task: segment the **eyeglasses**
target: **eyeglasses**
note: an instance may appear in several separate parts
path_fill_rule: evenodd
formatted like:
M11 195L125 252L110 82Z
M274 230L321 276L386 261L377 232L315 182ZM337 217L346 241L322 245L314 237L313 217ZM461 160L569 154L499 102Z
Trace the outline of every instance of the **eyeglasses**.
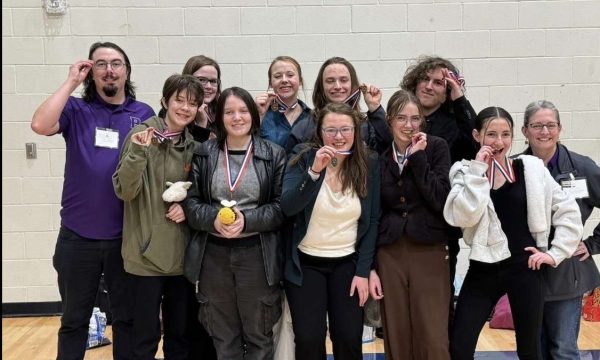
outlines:
M420 125L422 121L421 117L412 117L410 118L402 116L398 116L393 118L393 120L397 123L401 125L405 125L410 121L411 126L416 126Z
M108 66L110 66L112 70L116 71L120 69L125 65L123 61L118 60L114 60L116 61L112 61L109 63L105 61L97 61L94 65L95 69L103 71L107 70Z
M538 123L529 124L528 126L533 130L538 131L542 131L543 127L546 127L548 131L553 131L559 128L560 124L556 122L551 122L546 124Z
M203 86L207 86L205 85L209 84L214 87L217 87L220 83L220 79L210 79L202 77L197 77L197 78Z
M322 131L326 136L332 138L336 136L337 136L338 132L341 133L342 136L346 137L352 135L353 131L354 131L354 127L350 126L346 126L346 127L337 128L333 127L323 128Z

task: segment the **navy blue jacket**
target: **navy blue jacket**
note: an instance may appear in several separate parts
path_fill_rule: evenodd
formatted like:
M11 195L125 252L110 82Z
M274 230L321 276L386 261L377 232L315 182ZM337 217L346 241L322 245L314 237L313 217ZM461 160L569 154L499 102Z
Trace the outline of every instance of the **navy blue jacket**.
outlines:
M544 272L546 288L546 301L557 301L570 299L581 296L586 292L600 285L600 274L591 256L582 263L578 257L572 257L565 260L556 268L546 266ZM558 144L558 164L552 169L551 174L558 183L569 179L571 174L576 177L586 177L589 197L584 199L577 199L584 225L594 208L600 208L600 168L591 158L576 153L567 149L564 145ZM592 235L583 241L591 254L600 253L600 224L596 225ZM527 148L524 153L532 155L531 149Z

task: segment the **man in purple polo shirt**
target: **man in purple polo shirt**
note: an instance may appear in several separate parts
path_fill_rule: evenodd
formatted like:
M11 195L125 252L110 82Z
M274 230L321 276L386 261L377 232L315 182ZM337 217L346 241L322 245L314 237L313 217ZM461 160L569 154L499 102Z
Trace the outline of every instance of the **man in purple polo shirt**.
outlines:
M132 359L132 347L130 343L131 319L131 304L128 294L128 282L121 255L123 212L123 204L115 195L112 184L112 176L118 163L120 149L129 130L155 114L149 105L135 100L135 88L130 80L131 64L125 52L118 45L108 42L96 42L90 48L88 60L79 61L70 66L68 79L34 112L31 127L39 135L52 135L61 133L66 143L66 158L61 215L61 226L52 263L58 274L58 285L62 300L63 314L58 335L58 359L84 359L89 322L98 289L100 277L103 272L109 290L111 311L113 315L113 359ZM83 83L83 98L72 97L71 93Z

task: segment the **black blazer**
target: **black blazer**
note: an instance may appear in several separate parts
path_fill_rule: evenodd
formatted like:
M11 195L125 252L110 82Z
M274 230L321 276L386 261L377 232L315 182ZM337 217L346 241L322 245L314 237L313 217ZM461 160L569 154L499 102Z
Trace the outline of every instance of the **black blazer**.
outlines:
M288 165L285 172L281 202L281 207L286 216L295 216L291 239L286 239L285 279L300 286L302 282L302 273L298 253L298 245L306 234L314 205L325 176L324 171L317 181L313 181L307 171L308 166L312 165L316 152L316 148L305 154L299 162L293 165ZM380 192L379 165L376 153L370 153L368 163L367 197L360 199L361 213L358 223L356 249L357 255L356 276L368 278L374 254L378 223L380 214ZM290 156L291 159L302 149L303 143L295 147Z
M398 166L391 155L393 150L391 146L380 157L381 171L381 199L382 215L379 230L378 246L392 243L403 237L408 237L414 241L430 244L447 244L453 232L443 217L443 208L451 187L449 179L450 157L447 143L441 138L431 135L427 136L427 148L423 151L418 151L410 155L401 175Z

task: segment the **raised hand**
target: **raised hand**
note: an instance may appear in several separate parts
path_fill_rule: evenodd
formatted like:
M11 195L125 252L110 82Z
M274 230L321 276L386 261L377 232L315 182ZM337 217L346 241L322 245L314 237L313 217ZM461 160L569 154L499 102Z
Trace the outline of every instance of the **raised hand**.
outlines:
M152 127L148 127L146 130L142 131L136 133L131 136L131 142L141 146L149 146L151 143L155 129Z
M363 83L360 87L364 97L365 102L367 105L369 111L372 112L378 109L381 103L382 97L382 93L380 89L374 85L368 84Z

